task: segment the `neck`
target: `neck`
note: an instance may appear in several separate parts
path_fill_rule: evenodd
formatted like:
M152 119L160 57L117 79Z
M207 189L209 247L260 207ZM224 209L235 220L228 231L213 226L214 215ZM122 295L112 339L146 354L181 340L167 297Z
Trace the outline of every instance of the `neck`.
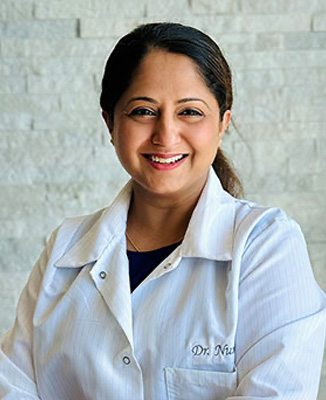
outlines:
M135 182L133 184L133 194L128 216L128 220L127 229L128 235L136 245L139 251L146 251L176 243L182 239L185 233L193 211L197 203L203 187L190 191L186 195L178 193L172 195L157 195L146 191ZM129 243L127 248L132 249L135 246Z

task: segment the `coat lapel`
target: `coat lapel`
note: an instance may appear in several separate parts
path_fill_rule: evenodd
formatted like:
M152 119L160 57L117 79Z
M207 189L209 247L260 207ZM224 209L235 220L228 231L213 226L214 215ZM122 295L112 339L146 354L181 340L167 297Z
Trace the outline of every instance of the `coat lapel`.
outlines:
M73 268L82 267L87 264L94 263L90 273L95 285L109 308L112 314L120 325L132 347L132 322L131 299L129 276L129 265L126 251L125 234L127 217L131 192L131 183L129 182L121 192L111 206L92 216L86 217L82 223L76 230L67 247L64 253L54 264L56 268ZM63 224L62 231L65 228Z
M132 326L132 314L131 297L129 277L129 272L128 259L124 248L118 244L114 244L108 247L94 266L91 271L92 278L96 286L114 317L120 325L126 336L132 348L133 348Z

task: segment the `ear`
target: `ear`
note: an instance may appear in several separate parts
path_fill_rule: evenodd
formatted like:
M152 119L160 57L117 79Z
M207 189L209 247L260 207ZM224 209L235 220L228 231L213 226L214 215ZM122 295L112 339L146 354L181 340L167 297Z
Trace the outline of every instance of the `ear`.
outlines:
M231 118L232 114L231 110L226 110L224 113L222 120L220 123L220 126L219 133L221 137L225 132L229 125L231 121Z
M111 121L107 112L108 111L102 111L102 116L111 134L112 134L113 129L113 125Z
M102 116L108 128L111 138L111 142L113 145L113 124L109 117L108 113L106 111L102 111Z

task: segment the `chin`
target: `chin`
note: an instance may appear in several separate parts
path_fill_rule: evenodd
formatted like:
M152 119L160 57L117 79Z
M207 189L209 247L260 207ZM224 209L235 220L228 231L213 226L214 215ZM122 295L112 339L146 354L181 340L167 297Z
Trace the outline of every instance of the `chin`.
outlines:
M178 193L182 191L182 187L179 185L173 186L169 185L165 185L157 186L157 185L153 187L149 187L148 190L158 195L170 195Z
M137 184L141 189L149 192L153 194L165 196L176 194L181 192L186 189L186 185L180 185L180 182L168 182L164 181L158 182L160 181L142 183L138 181Z

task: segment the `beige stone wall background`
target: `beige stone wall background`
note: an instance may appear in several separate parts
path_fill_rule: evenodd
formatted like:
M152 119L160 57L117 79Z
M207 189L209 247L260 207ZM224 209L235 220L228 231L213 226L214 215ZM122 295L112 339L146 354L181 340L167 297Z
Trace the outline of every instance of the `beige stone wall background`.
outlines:
M281 206L300 223L306 238L316 279L326 291L326 177L326 0L167 0L163 1L141 0L0 0L0 220L0 334L12 325L18 297L47 237L64 217L92 212L109 204L127 178L117 162L100 115L98 97L104 62L115 41L130 29L143 22L171 20L190 24L207 32L220 44L233 69L235 94L234 119L239 132L232 129L222 144L243 178L247 198L263 204ZM319 399L326 399L326 368L325 364Z

